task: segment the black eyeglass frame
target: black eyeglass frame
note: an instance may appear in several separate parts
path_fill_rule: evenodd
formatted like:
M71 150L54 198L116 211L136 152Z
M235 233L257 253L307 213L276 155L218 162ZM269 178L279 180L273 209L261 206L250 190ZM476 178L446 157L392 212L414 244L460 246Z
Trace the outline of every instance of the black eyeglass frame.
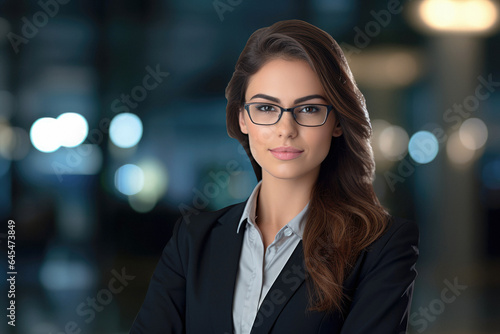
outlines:
M295 122L301 126L310 127L317 127L321 126L325 124L328 118L329 114L333 109L333 105L319 104L304 104L289 108L284 108L278 105L270 103L254 102L252 103L245 103L244 108L247 112L250 119L254 124L264 126L273 125L279 122L284 112L291 112ZM324 120L322 124L316 125L305 125L298 122L295 115L294 111L296 108L310 106L315 106L313 105L323 106L327 107L327 112ZM276 107L280 109L280 113L278 118L275 123L268 124L256 123L252 118L250 114L249 106L258 104L263 105L270 105Z

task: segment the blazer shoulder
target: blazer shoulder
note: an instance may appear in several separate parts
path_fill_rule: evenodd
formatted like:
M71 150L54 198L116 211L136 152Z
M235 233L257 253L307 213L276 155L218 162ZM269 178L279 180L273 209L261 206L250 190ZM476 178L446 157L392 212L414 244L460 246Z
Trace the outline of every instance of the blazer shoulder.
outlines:
M405 240L409 243L413 244L414 246L418 246L419 240L419 230L418 226L414 221L407 219L390 215L388 221L387 226L383 234L369 246L367 250L371 251L376 253L380 251L389 244L403 240Z
M241 215L246 202L236 203L214 211L189 212L186 214L181 215L178 219L177 223L180 224L179 228L185 230L189 234L196 234L205 233L214 226L214 224L218 221L224 216L229 214L235 218Z

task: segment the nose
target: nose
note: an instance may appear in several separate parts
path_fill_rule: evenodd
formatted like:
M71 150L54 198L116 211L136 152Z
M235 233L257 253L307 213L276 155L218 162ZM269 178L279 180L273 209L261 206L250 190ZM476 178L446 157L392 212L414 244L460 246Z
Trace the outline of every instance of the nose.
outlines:
M292 114L292 112L284 111L279 121L275 124L276 128L276 131L279 136L290 137L295 137L297 134L297 129L299 125L296 122Z

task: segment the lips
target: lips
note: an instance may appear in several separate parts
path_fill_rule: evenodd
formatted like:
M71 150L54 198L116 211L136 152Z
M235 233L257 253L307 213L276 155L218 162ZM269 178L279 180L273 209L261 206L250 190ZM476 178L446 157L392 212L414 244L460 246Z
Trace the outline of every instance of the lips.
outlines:
M270 149L271 154L275 157L280 160L289 160L294 159L300 156L303 152L304 151L293 147L276 147L278 148Z

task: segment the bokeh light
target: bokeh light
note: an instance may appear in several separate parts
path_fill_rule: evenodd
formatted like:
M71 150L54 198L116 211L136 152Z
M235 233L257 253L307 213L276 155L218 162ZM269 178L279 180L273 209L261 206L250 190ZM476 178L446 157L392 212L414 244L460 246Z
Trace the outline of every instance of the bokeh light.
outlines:
M121 148L129 148L135 146L139 142L142 137L143 131L143 126L141 121L137 115L130 113L122 113L115 116L111 121L109 130L110 138L113 144Z
M13 160L20 160L24 158L28 154L30 147L29 136L26 130L22 128L18 127L11 127L12 133L10 144L10 153L9 158Z
M412 136L409 142L408 149L409 153L413 160L421 164L425 164L429 163L434 160L439 150L439 146L437 138L430 132L426 131L419 131Z
M13 133L12 129L9 123L0 119L0 156L2 156L5 158L9 158Z
M382 153L387 159L395 161L396 160L401 160L404 156L407 150L409 139L408 133L401 127L392 125L387 127L380 133L379 137L379 141L380 149Z
M61 114L57 119L60 132L61 146L70 147L75 147L81 144L86 139L88 132L88 124L85 118L81 115L77 113L70 112Z
M45 289L52 290L63 290L82 289L89 288L92 284L94 280L94 273L90 266L84 262L80 261L73 261L61 258L49 258L42 264L39 274L39 278L42 285Z
M419 3L419 12L420 18L425 25L429 28L436 31L451 32L484 32L489 30L495 25L498 15L497 7L491 0L463 0L459 1L455 0L424 0Z
M136 194L142 190L144 186L144 173L142 169L136 165L130 164L126 164L118 169L115 174L115 186L119 192L125 195L132 195Z
M460 137L458 132L453 132L450 136L447 142L446 147L447 156L452 163L459 165L467 164L474 158L475 150L469 148L464 145Z
M28 133L23 128L17 127L11 127L9 123L0 119L0 157L10 160L21 160L28 154L30 146L28 137Z
M463 145L467 148L471 150L477 150L482 147L483 147L487 140L488 136L488 130L486 124L481 120L477 118L469 118L463 122L459 129L459 137Z
M129 196L129 203L135 211L144 213L152 210L160 198L162 197L166 190L168 185L168 174L166 169L161 163L154 159L147 159L137 164L144 174L144 183L142 189L134 195Z
M48 153L53 152L60 148L61 144L59 130L58 125L58 121L54 118L48 117L44 117L35 121L32 126L30 132L30 138L32 143L35 148L42 152Z
M377 163L377 168L381 168L381 164L387 163L387 160L381 150L380 145L380 134L388 127L392 124L382 119L375 119L371 121L372 133L371 140L372 148L374 153L374 157Z
M45 153L50 153L58 150L61 146L68 147L75 147L81 144L86 139L88 132L88 124L85 118L81 114L71 112L62 114L56 119L49 117L44 117L37 120L33 123L30 132L30 138L33 145L38 150Z

